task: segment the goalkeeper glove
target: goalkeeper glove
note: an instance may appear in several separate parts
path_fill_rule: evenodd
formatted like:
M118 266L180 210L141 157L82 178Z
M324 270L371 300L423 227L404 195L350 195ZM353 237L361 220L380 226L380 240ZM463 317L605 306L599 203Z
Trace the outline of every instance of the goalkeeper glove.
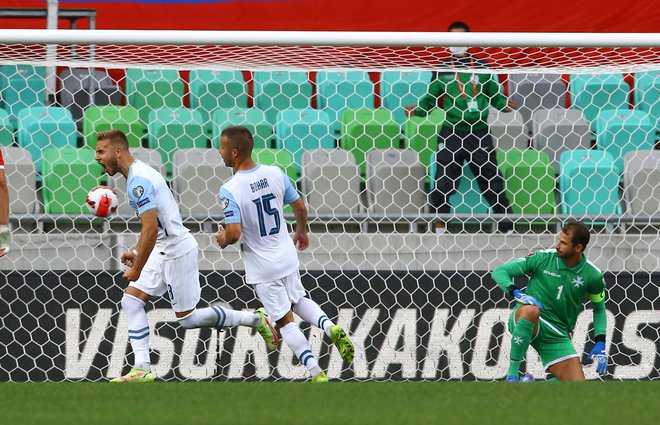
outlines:
M537 307L541 310L543 310L543 307L541 303L533 297L526 294L520 289L515 289L512 294L517 302L527 305L533 305Z
M588 360L591 361L593 360L597 362L596 369L597 373L602 376L607 375L607 356L605 350L605 343L602 341L598 341L593 348L588 356Z
M11 227L8 223L7 225L0 225L0 251L4 250L4 254L9 252L12 239L11 231Z

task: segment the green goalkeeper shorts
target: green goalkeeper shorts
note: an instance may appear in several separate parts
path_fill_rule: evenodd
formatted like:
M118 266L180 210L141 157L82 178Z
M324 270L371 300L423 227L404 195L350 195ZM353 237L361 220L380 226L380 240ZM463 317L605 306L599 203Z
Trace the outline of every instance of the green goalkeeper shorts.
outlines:
M551 366L574 357L579 357L573 346L570 336L562 331L556 326L541 317L539 321L538 331L531 341L531 345L537 352L541 358L544 368L547 369ZM514 326L515 313L520 304L512 310L508 323L509 331L513 334Z

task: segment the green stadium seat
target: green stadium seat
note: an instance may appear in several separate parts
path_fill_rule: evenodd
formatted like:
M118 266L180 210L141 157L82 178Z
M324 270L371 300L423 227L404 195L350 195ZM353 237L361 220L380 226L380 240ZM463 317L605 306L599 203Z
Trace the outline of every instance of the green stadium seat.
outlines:
M626 109L619 110L607 110L599 113L596 120L596 131L597 147L607 152L611 155L615 162L617 173L623 174L623 159L626 153L635 150L653 150L655 143L655 130L648 113L641 111L637 111Z
M103 168L95 161L95 152L88 148L79 148L65 147L63 148L49 148L44 151L42 171L43 179L42 193L44 205L44 213L49 214L87 214L89 211L86 204L87 191L102 183Z
M2 107L9 113L12 124L18 119L18 113L24 108L32 106L45 106L46 94L45 67L36 67L29 65L2 65L0 68L0 99L2 99Z
M457 185L457 189L449 198L449 202L451 206L451 213L460 214L488 214L492 211L488 203L483 196L478 185L476 178L468 164L464 162L462 175ZM433 159L429 167L430 190L434 190L435 186L435 177L437 166L437 162Z
M291 153L284 149L262 148L257 148L253 150L253 155L252 157L254 161L260 164L277 166L282 169L285 173L292 181L294 188L296 187L297 176L298 172L293 160ZM292 208L288 205L286 205L283 211L286 214L292 214L293 212Z
M384 109L377 109L361 108L359 109L349 109L344 111L342 115L340 139L339 146L343 149L352 152L361 171L361 175L365 176L366 169L365 156L367 152L373 149L380 149L399 148L400 129L399 125L393 118L391 111Z
M593 131L595 130L595 122L599 112L610 109L624 109L628 107L628 103L630 88L623 78L622 74L600 74L596 75L584 74L574 74L570 76L569 89L571 100L571 109L582 110Z
M211 118L213 111L219 108L227 109L236 107L247 108L248 104L248 90L241 71L192 70L189 77L190 97L190 107L198 110L202 115L202 119L207 133L212 134L213 127Z
M316 81L317 87L317 108L326 112L330 118L331 124L331 129L333 133L339 133L341 129L341 116L345 109L374 108L374 86L367 72L363 71L321 71L317 73Z
M160 153L168 176L172 176L172 161L174 153L179 149L188 148L207 148L207 140L203 125L201 113L197 110L193 110L185 108L160 108L152 111L151 110L148 127L148 148L155 149Z
M655 71L639 72L635 73L634 89L635 109L647 112L650 116L651 122L656 132L660 132L660 71L656 70Z
M614 160L609 153L597 150L585 150L579 149L563 152L560 157L559 187L561 198L561 213L576 215L600 215L621 214L621 207L619 197L619 177Z
M556 204L554 192L555 187L554 168L551 164L548 155L544 152L531 149L510 149L496 152L499 169L505 181L506 187L506 195L511 205L513 213L530 215L551 214L555 213Z
M141 122L145 128L148 121L150 111L156 109L163 107L170 107L174 108L183 106L184 85L177 70L143 69L128 69L126 72L126 92L127 104L135 107L138 111Z
M404 109L405 105L416 105L423 96L427 93L431 80L432 71L385 71L381 73L380 86L380 93L382 101L382 107L391 111L396 122L402 126L407 122Z
M435 155L437 151L438 143L438 135L442 127L445 120L445 110L436 108L425 117L412 116L405 121L404 130L404 146L418 152L420 162L427 168L435 161Z
M226 127L234 125L240 125L244 126L250 130L253 136L255 148L270 148L273 135L273 126L266 118L265 112L256 108L232 108L230 109L218 109L213 112L212 117L213 124L212 141L213 147L217 149L219 146L221 132Z
M297 171L300 173L302 156L305 151L321 148L332 149L335 147L335 140L330 131L330 124L328 115L323 111L309 109L289 109L279 112L277 116L275 131L276 148L285 149L292 154Z
M271 124L275 125L278 112L288 109L305 109L310 107L312 94L312 85L306 72L283 71L259 71L253 73L254 87L254 98L255 106L266 113L266 118Z
M77 132L75 123L71 114L67 109L60 107L31 106L21 110L18 115L17 130L17 141L19 146L28 150L32 156L37 173L41 173L42 167L42 157L44 149L51 147L76 147L77 139Z
M5 146L10 146L14 143L13 125L11 122L9 113L0 107L0 145Z
M141 146L141 139L144 133L144 128L139 118L138 110L131 106L103 105L105 106L94 106L86 108L83 115L83 140L85 146L95 149L97 140L97 132L106 131L113 129L123 131L127 136L130 147L137 147Z

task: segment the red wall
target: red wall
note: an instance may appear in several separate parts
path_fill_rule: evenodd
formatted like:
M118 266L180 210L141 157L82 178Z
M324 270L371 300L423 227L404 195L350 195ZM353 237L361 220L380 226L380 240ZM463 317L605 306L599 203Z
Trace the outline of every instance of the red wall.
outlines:
M93 8L97 10L97 28L102 29L269 30L444 31L450 22L464 19L474 31L587 32L660 32L660 2L654 0L623 2L619 0L550 0L546 1L510 0L499 2L488 0L457 1L453 2L434 0L403 1L387 0L278 0L226 1L197 4L170 4L176 1L181 3L186 0L163 0L161 5L157 0L141 0L148 3L106 1L102 2L84 2L60 0L60 8ZM45 28L45 20L0 19L0 28ZM2 0L2 7L46 7L46 0ZM60 21L60 28L67 28L67 21ZM88 23L81 21L79 25L84 28Z

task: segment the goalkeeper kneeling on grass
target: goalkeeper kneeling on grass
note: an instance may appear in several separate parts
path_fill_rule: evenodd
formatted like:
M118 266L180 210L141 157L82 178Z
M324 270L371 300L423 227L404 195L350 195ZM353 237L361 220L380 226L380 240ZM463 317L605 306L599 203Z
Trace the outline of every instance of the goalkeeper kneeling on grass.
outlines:
M555 248L535 252L496 268L491 274L497 285L516 300L517 304L512 311L509 321L509 329L512 334L510 356L510 365L506 381L518 381L520 366L530 345L534 347L540 356L545 369L561 381L581 381L585 379L580 360L572 344L571 335L587 294L589 294L593 309L595 344L587 359L597 363L596 370L600 376L607 375L607 361L605 341L606 329L605 290L602 272L586 258L584 253L590 237L588 228L582 222L572 222L565 225L559 235ZM529 282L524 292L513 284L512 277L529 276Z

